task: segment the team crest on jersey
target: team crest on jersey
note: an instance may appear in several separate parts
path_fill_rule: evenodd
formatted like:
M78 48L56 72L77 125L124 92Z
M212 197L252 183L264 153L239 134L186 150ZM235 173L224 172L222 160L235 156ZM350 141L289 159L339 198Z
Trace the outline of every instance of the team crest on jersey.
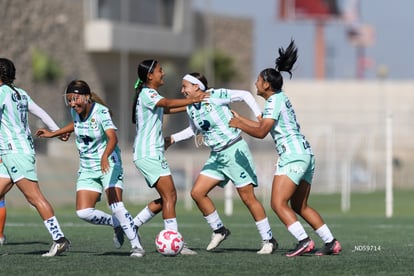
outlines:
M207 103L206 102L205 107L206 112L211 112L213 108L211 104Z
M90 121L90 128L95 129L97 128L97 123L95 119L96 118L92 118Z
M155 92L150 95L151 98L155 98L157 95L157 93Z

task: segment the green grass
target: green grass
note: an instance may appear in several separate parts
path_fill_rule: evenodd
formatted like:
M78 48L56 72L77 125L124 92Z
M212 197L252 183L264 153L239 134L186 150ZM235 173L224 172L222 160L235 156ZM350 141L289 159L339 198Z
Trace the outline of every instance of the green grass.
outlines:
M162 220L160 216L155 217L151 222L140 229L143 245L148 253L142 258L129 258L129 247L127 243L119 250L112 248L112 228L92 225L75 218L74 207L56 208L56 214L66 235L72 242L71 250L63 256L48 258L40 257L50 246L50 237L36 212L31 208L9 209L6 230L9 243L0 248L0 275L175 275L341 275L410 275L414 269L412 254L414 247L414 225L412 217L414 191L396 191L395 198L394 218L384 218L384 193L353 194L351 208L347 213L340 213L340 195L311 195L310 204L320 212L343 247L343 252L337 256L316 257L310 254L301 257L287 258L283 254L294 245L295 241L271 210L267 210L274 234L279 242L279 249L272 255L262 256L255 254L260 246L260 239L255 226L246 208L240 204L240 200L235 201L234 215L230 217L221 216L227 227L231 229L232 235L214 252L204 251L212 233L196 207L189 211L178 208L179 228L189 246L199 253L195 256L164 257L155 252L153 239L162 226ZM318 247L322 245L321 241L306 224L306 229ZM143 206L126 204L132 214L136 214ZM223 202L217 204L219 212L223 213ZM99 208L107 208L101 204Z

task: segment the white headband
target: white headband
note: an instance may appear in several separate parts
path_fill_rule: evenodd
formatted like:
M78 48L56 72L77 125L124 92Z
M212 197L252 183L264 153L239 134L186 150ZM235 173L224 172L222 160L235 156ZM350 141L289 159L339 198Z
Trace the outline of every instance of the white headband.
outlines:
M205 86L200 80L193 76L189 74L187 74L183 77L183 81L184 80L188 81L193 84L197 84L201 90L205 91L206 87Z

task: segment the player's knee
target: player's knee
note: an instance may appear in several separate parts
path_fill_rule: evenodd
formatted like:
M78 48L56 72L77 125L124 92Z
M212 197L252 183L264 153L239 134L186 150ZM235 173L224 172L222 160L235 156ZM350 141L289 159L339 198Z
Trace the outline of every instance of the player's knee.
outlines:
M190 193L193 200L197 202L198 200L199 202L200 197L200 193L195 190L191 190L191 193Z
M89 222L93 217L94 208L84 208L86 209L81 209L76 211L76 213L79 218Z
M272 199L270 204L273 211L278 214L285 208L289 208L287 202L279 201L281 200Z

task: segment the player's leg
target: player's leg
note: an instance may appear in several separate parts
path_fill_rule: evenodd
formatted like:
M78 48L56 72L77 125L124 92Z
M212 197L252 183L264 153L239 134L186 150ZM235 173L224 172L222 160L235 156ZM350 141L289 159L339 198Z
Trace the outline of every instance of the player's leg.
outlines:
M242 201L246 206L250 212L254 219L258 230L262 240L262 248L256 253L261 254L271 254L277 249L278 245L277 241L274 239L270 225L264 208L262 204L257 199L254 193L254 187L251 183L242 187L238 187L237 191Z
M298 220L296 215L293 209L289 205L289 201L295 192L297 188L296 184L286 175L275 175L273 181L272 187L271 204L272 208L279 218L286 226L288 230L299 242L295 249L285 255L289 256L287 257L297 256L310 251L314 248L314 243L309 237L302 225Z
M96 203L101 199L101 193L97 191L78 189L76 193L76 213L79 218L89 223L98 225L102 225L113 226L112 216L109 214L95 208Z
M43 220L45 226L51 235L54 242L50 250L41 256L50 257L59 255L65 251L70 247L70 242L64 235L57 218L55 217L53 208L44 196L40 190L38 182L23 178L16 182L16 186L20 189L29 203L36 209Z
M207 251L213 250L215 248L231 234L229 230L224 225L220 217L212 200L208 195L209 192L220 183L220 180L200 174L197 178L191 192L191 195L196 204L213 231L211 240L207 247Z
M338 254L341 250L341 246L339 242L334 238L329 228L324 221L318 212L307 204L311 188L311 184L304 180L303 179L300 183L291 199L291 205L294 211L302 217L314 229L318 236L322 239L324 243L324 247L316 252L316 255L323 255Z
M178 225L176 217L176 212L175 208L177 199L177 195L173 179L171 175L167 175L165 176L161 176L156 183L155 187L161 198L162 206L162 213L164 221L164 229L170 229L178 232ZM189 248L185 244L183 248L180 252L180 254L185 255L196 255L197 253Z
M178 231L178 228L176 216L176 212L175 208L177 199L177 195L174 183L171 175L167 175L165 176L161 176L155 184L155 188L159 194L161 198L162 202L162 214L164 222L164 228L173 230Z
M125 207L122 199L122 195L123 189L120 187L113 187L111 183L111 186L105 190L110 208L114 217L118 220L121 228L129 240L131 244L132 251L131 256L136 257L140 257L144 256L145 252L141 244L136 230L134 224L133 219L129 212Z
M161 156L155 158L151 157L144 158L133 161L136 167L145 178L148 187L159 189L156 187L161 179L161 184L168 180L170 185L165 187L171 189L171 185L173 185L171 174L168 164L164 156L160 155ZM151 220L154 216L163 210L164 206L164 199L161 197L152 201L142 210L135 216L134 220L134 224L138 227L146 223ZM175 187L172 193L173 197L166 195L165 196L169 200L168 205L164 208L172 210L173 208L174 212L173 217L175 217L175 204L176 198ZM167 176L171 178L164 180ZM171 208L171 202L174 205ZM166 214L170 212L167 209ZM163 187L159 188L163 190ZM169 193L166 190L165 193ZM160 194L160 191L157 192ZM173 202L170 200L173 199Z
M148 205L143 208L135 217L133 220L135 225L135 226L139 227L151 220L155 215L162 211L162 201L161 197L156 199L148 203Z
M7 242L6 237L4 233L5 225L7 216L7 212L5 200L5 194L13 187L13 183L11 180L6 168L3 163L1 159L0 160L0 246L1 246Z

